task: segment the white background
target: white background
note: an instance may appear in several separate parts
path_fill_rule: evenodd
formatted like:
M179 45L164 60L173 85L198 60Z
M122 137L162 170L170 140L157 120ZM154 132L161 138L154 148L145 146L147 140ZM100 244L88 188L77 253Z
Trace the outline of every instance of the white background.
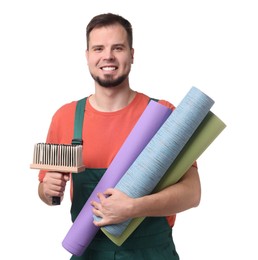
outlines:
M32 159L33 144L44 141L52 115L62 104L84 97L94 91L93 82L88 73L87 66L84 56L85 46L85 26L94 15L104 12L111 12L120 14L130 20L134 29L135 62L130 77L131 87L153 97L167 99L176 106L192 86L196 86L215 100L212 111L226 123L227 127L198 160L200 176L202 181L202 199L200 207L178 214L174 234L175 243L182 260L246 259L251 260L258 259L257 244L257 166L257 109L256 105L258 80L258 9L255 1L222 0L212 1L109 1L100 0L96 1L39 0L5 1L0 2L0 62L1 160L1 186L0 190L1 210L0 219L1 259L51 259L60 260L69 259L70 254L60 245L71 225L70 216L70 204L68 191L61 207L48 207L39 200L37 193L37 170L28 169Z

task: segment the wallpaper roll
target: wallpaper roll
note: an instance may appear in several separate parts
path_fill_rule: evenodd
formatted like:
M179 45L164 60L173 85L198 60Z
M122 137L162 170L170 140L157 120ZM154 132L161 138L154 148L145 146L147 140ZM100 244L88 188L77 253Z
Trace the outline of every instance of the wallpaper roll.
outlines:
M193 86L173 112L146 146L128 170L117 184L115 188L134 198L138 198L151 193L178 155L210 110L214 102L211 98ZM120 236L129 224L131 220L130 218L129 220L115 225L108 225L103 228L115 236ZM95 219L100 220L96 216Z
M95 200L99 201L97 194L99 192L104 192L107 188L114 187L138 156L144 148L171 114L172 110L163 105L151 100L141 116L121 147L105 173L78 215L64 239L62 243L62 246L71 253L77 256L81 256L94 237L99 229L93 223L92 205L90 205L90 201Z
M192 165L220 134L226 126L223 121L210 111L199 126L195 132L181 151L177 157L171 165L154 190L153 193L157 192L167 187L176 183L186 172ZM100 228L106 235L109 239L113 241L116 245L121 246L126 240L142 222L146 218L134 218L129 224L123 233L118 237L113 235L108 232L104 228Z

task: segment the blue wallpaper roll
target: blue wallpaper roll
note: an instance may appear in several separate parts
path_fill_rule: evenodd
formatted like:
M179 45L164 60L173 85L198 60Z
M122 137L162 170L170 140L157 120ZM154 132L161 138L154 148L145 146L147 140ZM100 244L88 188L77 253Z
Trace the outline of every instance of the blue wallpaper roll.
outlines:
M193 86L174 111L168 118L140 154L120 180L115 187L131 197L137 198L151 193L178 155L212 107L214 101L200 90L194 87ZM103 227L107 232L115 236L120 236L127 227L131 221L131 219L120 224L110 225ZM100 218L93 217L97 220Z

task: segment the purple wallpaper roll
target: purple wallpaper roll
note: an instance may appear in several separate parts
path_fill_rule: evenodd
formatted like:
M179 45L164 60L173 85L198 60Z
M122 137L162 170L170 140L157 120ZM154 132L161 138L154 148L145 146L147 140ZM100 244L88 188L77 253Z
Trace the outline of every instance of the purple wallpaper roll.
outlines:
M96 234L99 229L99 227L94 226L93 221L92 206L90 205L90 201L94 200L98 201L97 192L104 192L107 188L114 187L129 168L141 152L149 142L169 116L171 114L172 110L156 102L151 100L136 124L115 157L100 181L85 204L67 234L62 243L63 247L71 253L78 256L81 256Z

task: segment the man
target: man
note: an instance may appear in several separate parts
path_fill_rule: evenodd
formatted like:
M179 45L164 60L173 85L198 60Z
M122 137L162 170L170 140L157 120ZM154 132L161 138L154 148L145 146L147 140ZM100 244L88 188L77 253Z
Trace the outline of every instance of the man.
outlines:
M87 97L82 128L83 160L86 167L85 172L70 175L53 172L39 171L39 196L47 205L52 205L52 196L58 196L63 197L67 181L71 180L71 197L72 203L71 212L73 222L93 190L148 104L150 98L146 95L133 90L129 83L129 75L134 59L132 28L130 22L118 15L108 13L93 17L87 27L87 42L86 57L90 73L95 83L95 93ZM99 259L103 260L114 259L165 259L179 259L172 237L172 228L174 224L176 214L199 205L201 194L201 187L196 163L186 173L179 182L157 193L138 198L130 198L122 192L111 187L99 194L99 201L92 201L92 210L95 215L101 217L101 221L94 221L94 224L100 227L107 225L119 223L131 218L140 217L147 217L128 239L120 247L113 244L100 230L89 246L81 257L74 256L70 259ZM75 101L64 105L56 111L52 119L46 142L55 143L71 144L73 138L75 113L77 101ZM167 107L174 109L173 105L164 100L158 101Z

